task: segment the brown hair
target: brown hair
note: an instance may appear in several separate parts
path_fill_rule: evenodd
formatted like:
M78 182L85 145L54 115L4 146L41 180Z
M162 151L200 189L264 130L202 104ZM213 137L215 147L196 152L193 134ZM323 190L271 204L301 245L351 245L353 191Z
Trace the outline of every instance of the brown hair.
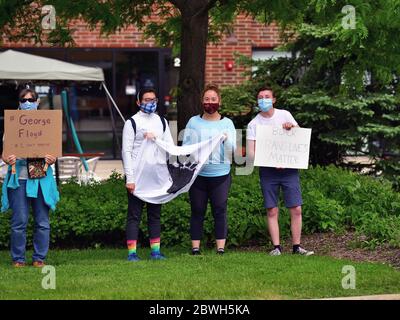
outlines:
M264 87L260 87L257 91L256 97L258 97L258 94L262 91L271 91L272 93L272 95L275 99L275 94L273 88L269 86L262 86Z
M221 95L220 90L217 85L213 84L207 84L204 89L202 93L201 99L202 98L203 99L206 92L209 91L214 91L218 95L220 103L221 103Z
M30 93L35 100L38 100L38 94L34 90L26 88L27 89L22 89L19 93L19 99L23 99L26 95Z

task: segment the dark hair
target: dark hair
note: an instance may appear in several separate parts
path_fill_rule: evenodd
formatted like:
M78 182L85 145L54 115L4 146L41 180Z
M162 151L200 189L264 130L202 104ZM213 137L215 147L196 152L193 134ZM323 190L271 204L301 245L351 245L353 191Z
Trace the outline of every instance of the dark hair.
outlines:
M221 101L221 95L220 90L217 85L213 84L207 84L204 89L201 96L201 99L203 99L206 92L208 91L212 91L216 92L219 98L220 103Z
M140 103L142 101L144 94L149 93L154 93L156 97L157 95L156 90L152 88L146 88L142 90L139 90L139 91L137 95L137 99Z
M256 96L257 97L260 92L263 91L271 91L272 93L272 95L275 99L275 94L273 88L269 86L264 86L260 87L257 91Z
M19 99L23 99L26 95L30 93L35 100L38 100L38 94L34 90L26 88L27 89L22 89L19 93Z

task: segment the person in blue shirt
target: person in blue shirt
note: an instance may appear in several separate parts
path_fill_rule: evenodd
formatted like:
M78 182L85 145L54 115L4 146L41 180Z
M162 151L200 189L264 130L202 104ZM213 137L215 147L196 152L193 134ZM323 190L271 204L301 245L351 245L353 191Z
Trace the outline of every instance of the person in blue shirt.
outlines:
M57 159L51 155L46 155L44 160L43 169L47 169L46 175L40 178L30 179L27 166L27 159L18 158L14 155L7 155L6 157L2 156L3 161L8 165L8 171L3 183L2 192L2 213L12 208L11 225L11 239L10 244L11 250L11 256L14 267L24 267L26 264L25 260L26 246L26 231L28 223L30 206L32 206L35 223L33 242L33 246L34 252L32 258L34 267L43 267L48 252L50 239L49 209L55 210L56 205L59 200L59 194L51 166ZM19 109L32 112L38 108L39 101L37 93L33 90L29 89L23 89L19 95Z
M214 85L208 85L203 92L202 99L202 103L204 112L200 115L195 116L190 119L186 126L183 141L183 145L187 145L197 143L208 139L216 135L221 134L225 136L224 142L218 147L213 152L189 190L189 194L191 206L191 212L190 231L192 243L192 254L196 255L200 254L200 242L203 235L203 225L208 203L210 200L215 226L215 232L217 251L218 254L223 254L225 246L227 234L227 205L228 195L231 183L231 177L230 173L231 165L231 157L233 152L236 148L236 133L234 125L230 119L223 116L218 112L221 104L221 95L218 87Z

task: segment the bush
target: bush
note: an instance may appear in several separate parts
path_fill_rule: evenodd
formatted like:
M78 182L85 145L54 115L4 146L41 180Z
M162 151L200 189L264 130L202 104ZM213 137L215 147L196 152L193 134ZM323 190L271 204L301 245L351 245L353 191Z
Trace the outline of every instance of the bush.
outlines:
M354 230L365 238L368 244L374 245L385 243L400 248L400 194L393 191L389 182L359 175L333 166L317 167L301 172L301 178L303 198L303 233L324 232L328 231L339 232ZM126 193L122 177L116 173L107 181L84 186L80 186L72 181L61 186L61 199L56 212L51 214L51 241L53 245L64 247L82 247L108 245L123 246L125 241L125 231L127 204ZM245 245L250 242L265 243L267 238L263 200L258 178L258 169L250 176L234 176L228 203L228 244L235 246ZM184 194L162 207L162 242L164 246L189 245L190 241L189 233L190 207L187 194ZM9 244L9 224L10 212L0 215L0 248L7 248ZM290 219L288 211L281 202L280 224L282 237L290 236ZM204 227L204 240L209 244L214 241L213 219L209 208ZM146 214L143 214L139 243L148 245ZM28 239L31 244L33 223L31 218L28 230Z

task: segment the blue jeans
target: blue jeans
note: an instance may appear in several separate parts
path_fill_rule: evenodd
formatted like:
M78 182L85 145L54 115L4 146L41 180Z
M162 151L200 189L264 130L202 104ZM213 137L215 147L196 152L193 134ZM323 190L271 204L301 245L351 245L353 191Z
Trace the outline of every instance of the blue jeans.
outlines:
M34 229L33 248L34 248L33 261L44 261L48 252L49 247L50 235L49 208L44 201L44 200L41 188L39 187L37 198L28 198L26 194L26 180L19 180L20 187L16 189L8 189L8 194L10 206L13 212L11 219L11 257L14 262L25 262L26 242L26 231L28 223L30 205L32 205L35 223Z

